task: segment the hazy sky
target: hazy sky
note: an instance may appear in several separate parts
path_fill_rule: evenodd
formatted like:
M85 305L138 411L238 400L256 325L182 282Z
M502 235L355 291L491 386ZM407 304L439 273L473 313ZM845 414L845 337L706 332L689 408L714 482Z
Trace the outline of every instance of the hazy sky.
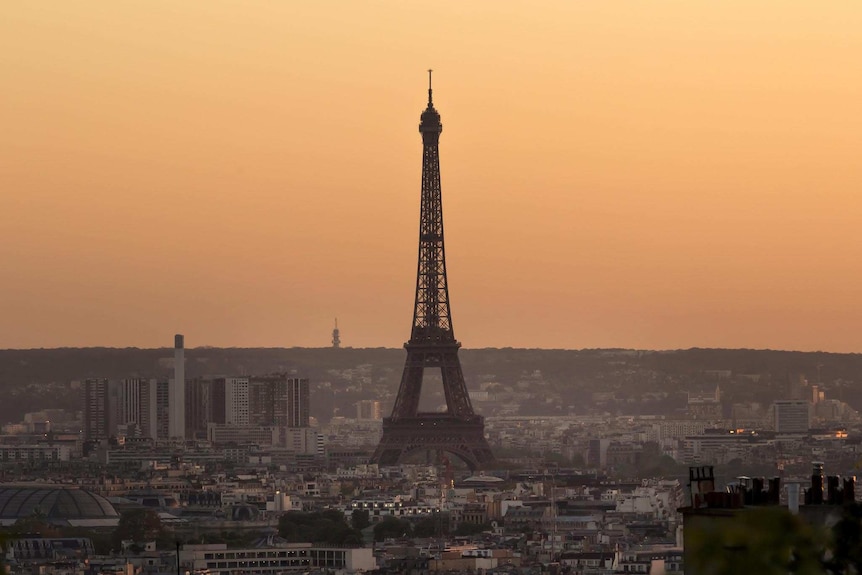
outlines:
M437 2L323 0L88 2L6 2L0 29L0 347L111 346L170 346L177 331L193 346L326 346L337 315L345 346L399 346L409 335L415 280L421 161L419 115L426 102L426 68L435 68L435 102L442 116L441 156L449 274L455 331L465 347L759 347L862 352L862 2L801 0L693 2L441 0Z

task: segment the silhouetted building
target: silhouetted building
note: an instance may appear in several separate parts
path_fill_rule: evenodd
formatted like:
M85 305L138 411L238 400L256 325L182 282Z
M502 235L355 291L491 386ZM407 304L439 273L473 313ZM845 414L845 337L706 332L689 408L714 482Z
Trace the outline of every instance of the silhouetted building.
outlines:
M287 407L288 411L287 418L287 427L292 428L304 428L309 427L310 421L310 393L309 380L302 378L291 378L287 380Z
M811 406L807 401L801 400L778 400L774 402L774 428L777 433L798 434L807 434L810 428L810 414Z
M212 380L200 378L186 380L185 397L185 410L186 438L206 438L208 424L211 420L212 406L211 398Z
M185 418L185 377L184 336L180 334L175 335L174 352L174 376L170 383L169 392L169 410L168 431L169 437L174 438L184 439L186 431Z
M156 434L154 438L162 440L170 437L169 430L170 432L169 424L170 386L169 381L162 380L156 382L154 388L155 406L155 412Z
M226 378L217 378L212 381L210 389L211 397L211 406L210 423L240 426L246 426L250 424L249 401L249 377L228 377Z
M809 392L805 389L808 387L808 383L804 375L800 374L789 375L788 373L786 393L786 399L793 400L802 400L809 396Z
M290 378L285 374L275 374L264 376L249 377L249 416L251 425L272 425L280 427L307 427L309 420L309 408L310 404L309 389L309 383L307 379Z
M108 438L110 434L110 426L109 383L108 379L86 379L81 385L84 439L88 441Z

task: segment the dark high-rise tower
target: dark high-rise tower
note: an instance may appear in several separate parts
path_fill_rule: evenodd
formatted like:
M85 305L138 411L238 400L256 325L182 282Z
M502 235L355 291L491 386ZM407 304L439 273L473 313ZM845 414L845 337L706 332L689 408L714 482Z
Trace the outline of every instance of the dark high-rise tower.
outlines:
M442 126L439 114L433 105L429 71L428 105L422 114L419 128L423 142L423 155L418 266L414 313L410 340L405 345L407 356L398 394L391 416L383 420L383 436L373 456L373 462L384 465L396 464L409 454L416 451L444 451L456 455L472 469L486 467L495 460L484 436L484 418L473 411L458 356L459 342L454 338L446 273L438 144ZM418 411L425 368L440 368L447 409L445 413L423 413Z
M107 439L111 433L109 393L110 385L108 379L86 379L81 386L82 408L84 423L84 440Z

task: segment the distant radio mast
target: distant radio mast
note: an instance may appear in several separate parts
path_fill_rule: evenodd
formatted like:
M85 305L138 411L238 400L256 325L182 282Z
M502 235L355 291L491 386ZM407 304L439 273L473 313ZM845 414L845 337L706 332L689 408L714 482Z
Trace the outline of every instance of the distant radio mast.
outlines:
M332 348L336 349L340 348L340 332L338 327L337 318L335 318L335 323L334 328L332 332Z

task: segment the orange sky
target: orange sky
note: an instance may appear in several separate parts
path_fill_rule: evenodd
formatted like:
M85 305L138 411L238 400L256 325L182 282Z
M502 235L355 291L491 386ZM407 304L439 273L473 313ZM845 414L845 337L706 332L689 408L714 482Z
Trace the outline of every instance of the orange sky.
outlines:
M109 346L170 346L173 332L185 332L188 346L325 346L336 315L346 346L399 346L409 335L415 277L421 155L418 119L425 102L425 68L435 68L435 101L444 121L441 154L449 274L456 334L466 347L759 347L862 352L862 161L862 3L855 1L672 2L447 0L431 3L379 0L71 2L8 2L0 28L0 347Z

